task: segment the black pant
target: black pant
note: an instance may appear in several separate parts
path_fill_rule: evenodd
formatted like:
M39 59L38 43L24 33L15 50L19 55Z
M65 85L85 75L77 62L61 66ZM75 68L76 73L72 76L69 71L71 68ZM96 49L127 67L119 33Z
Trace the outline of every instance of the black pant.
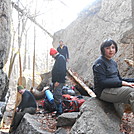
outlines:
M53 93L54 97L54 101L56 105L56 108L57 114L62 114L63 110L62 112L62 88L64 85L64 83L59 83L59 86L55 87L54 86Z

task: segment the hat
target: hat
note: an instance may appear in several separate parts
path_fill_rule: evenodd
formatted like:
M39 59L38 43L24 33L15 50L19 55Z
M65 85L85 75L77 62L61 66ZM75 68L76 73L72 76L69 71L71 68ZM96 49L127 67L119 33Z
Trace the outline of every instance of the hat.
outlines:
M18 91L22 89L23 89L25 88L21 85L17 87L17 89Z
M52 48L50 50L50 55L53 55L58 53L58 51L56 49Z
M63 40L59 40L59 44L61 42L63 42Z

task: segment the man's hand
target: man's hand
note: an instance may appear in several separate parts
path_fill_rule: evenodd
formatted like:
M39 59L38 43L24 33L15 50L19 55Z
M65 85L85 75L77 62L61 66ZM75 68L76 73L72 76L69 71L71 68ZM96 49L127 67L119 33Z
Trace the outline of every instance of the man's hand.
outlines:
M129 86L133 88L134 88L134 83L129 83Z
M69 62L69 59L66 59L67 62Z
M57 82L55 82L54 87L60 86L59 85L59 83Z
M134 83L129 83L125 81L122 81L122 86L128 86L134 88Z
M17 112L19 112L19 108L17 106L16 111Z

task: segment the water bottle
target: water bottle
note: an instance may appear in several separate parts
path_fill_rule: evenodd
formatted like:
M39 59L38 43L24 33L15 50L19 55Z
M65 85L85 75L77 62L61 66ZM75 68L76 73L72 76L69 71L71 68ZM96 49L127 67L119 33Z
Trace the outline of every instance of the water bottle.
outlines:
M45 89L45 93L47 98L50 103L53 103L54 101L53 95L51 91L47 89L46 91Z

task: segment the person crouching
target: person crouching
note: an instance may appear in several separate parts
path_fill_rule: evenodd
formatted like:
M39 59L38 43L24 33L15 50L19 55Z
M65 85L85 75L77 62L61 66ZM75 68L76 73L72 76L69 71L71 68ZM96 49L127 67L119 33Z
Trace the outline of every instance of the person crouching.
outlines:
M25 89L24 88L23 86L19 86L18 85L17 90L22 96L22 99L19 105L16 109L16 110L13 121L10 128L10 132L12 132L16 130L19 125L21 121L21 120L25 114L25 113L34 114L36 113L37 106L35 98L31 92Z

